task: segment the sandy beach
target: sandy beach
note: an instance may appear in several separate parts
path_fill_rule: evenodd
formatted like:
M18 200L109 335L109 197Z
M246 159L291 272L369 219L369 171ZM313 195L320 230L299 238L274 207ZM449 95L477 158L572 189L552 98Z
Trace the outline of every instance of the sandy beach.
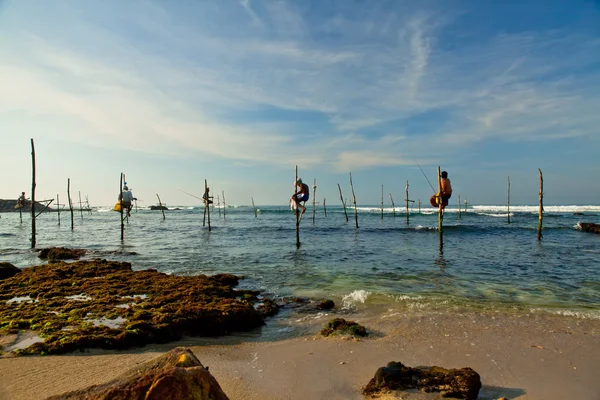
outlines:
M147 360L177 346L189 346L217 380L231 400L286 399L362 399L360 390L373 376L376 370L390 361L400 361L409 366L436 365L448 368L471 367L480 374L483 385L479 399L495 399L503 396L509 399L584 399L596 400L600 398L600 382L597 378L600 359L600 322L596 320L523 313L518 314L440 313L414 312L408 315L357 321L371 329L372 337L367 339L322 338L317 330L331 316L323 316L322 321L314 323L314 334L303 337L269 342L261 341L260 335L251 334L210 339L191 338L167 345L151 346L129 351L91 352L60 356L0 358L0 399L42 399L48 396L105 382ZM400 392L384 396L391 399L438 399L441 395Z

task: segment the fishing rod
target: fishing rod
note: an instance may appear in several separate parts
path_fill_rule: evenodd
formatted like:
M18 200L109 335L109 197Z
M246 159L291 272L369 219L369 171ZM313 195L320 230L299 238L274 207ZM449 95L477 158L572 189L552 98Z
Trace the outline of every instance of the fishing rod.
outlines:
M204 201L205 199L202 198L194 195L185 191L184 191L180 189L178 189L182 192L197 199Z
M435 194L436 192L436 191L433 187L426 175L420 166L416 161L414 161L415 163L418 167L429 184L432 189Z

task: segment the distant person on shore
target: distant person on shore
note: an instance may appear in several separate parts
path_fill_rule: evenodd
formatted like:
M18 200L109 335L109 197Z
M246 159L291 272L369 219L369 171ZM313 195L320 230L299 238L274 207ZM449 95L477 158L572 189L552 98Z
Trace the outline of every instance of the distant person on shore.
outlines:
M22 192L17 201L17 204L15 208L22 208L25 206L26 202L25 192Z
M138 199L134 198L132 193L129 189L127 185L125 185L121 194L119 197L120 202L121 200L121 205L122 209L126 211L127 218L128 217L130 217L130 212L132 208L132 204L134 200Z
M205 192L202 197L204 201L204 205L206 206L207 205L213 204L213 198L214 197L210 196L210 189L211 188L207 187Z
M302 179L299 177L295 183L295 192L291 199L295 201L297 207L301 207L303 215L306 210L304 205L300 204L301 202L304 203L309 200L309 188L307 184L303 183Z

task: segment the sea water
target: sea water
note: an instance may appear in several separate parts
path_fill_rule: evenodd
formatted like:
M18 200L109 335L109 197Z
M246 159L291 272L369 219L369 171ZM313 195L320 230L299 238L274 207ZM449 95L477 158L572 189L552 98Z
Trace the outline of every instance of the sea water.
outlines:
M165 273L187 275L229 273L244 276L241 287L259 289L273 297L296 296L333 299L340 309L393 313L419 309L459 312L463 310L533 312L572 315L578 318L600 319L600 236L583 232L578 227L579 222L600 223L600 206L545 206L542 239L537 241L538 206L511 206L509 225L506 206L474 206L460 213L454 208L447 208L441 235L437 229L438 217L434 208L410 209L408 221L404 209L365 207L357 207L357 229L354 208L347 208L348 222L341 206L316 209L315 215L310 205L300 223L300 247L296 248L295 215L285 206L260 206L256 213L252 207L242 206L211 210L209 230L203 207L186 207L166 211L164 220L161 212L138 208L125 223L124 242L120 241L120 214L107 207L94 208L91 212L75 212L72 231L70 215L62 211L59 226L57 213L44 213L37 218L37 248L61 246L88 249L87 258L102 258L130 262L134 269L154 268ZM24 214L22 224L18 213L2 213L0 221L0 259L22 268L44 263L30 247L31 218Z

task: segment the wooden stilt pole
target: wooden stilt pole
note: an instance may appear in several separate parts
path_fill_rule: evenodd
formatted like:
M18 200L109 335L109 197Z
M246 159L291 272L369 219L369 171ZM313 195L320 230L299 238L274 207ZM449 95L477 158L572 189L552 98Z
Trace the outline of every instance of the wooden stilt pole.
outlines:
M358 230L359 226L358 223L357 206L355 193L353 187L351 172L350 173L350 183L352 192L354 208L355 220L356 227Z
M60 207L59 198L59 194L57 194L57 210L58 222L59 227L60 225Z
M441 195L441 170L439 165L437 169L438 191L438 198L437 196L438 202L438 231L442 233L443 227L442 229L443 213L443 205L442 207L443 201Z
M295 168L294 193L294 200L296 203L295 215L296 221L296 245L297 249L301 247L299 230L300 222L300 215L299 205L296 199L296 183L298 180L298 168L296 164Z
M225 221L226 218L226 202L225 198L224 191L222 191L223 205L223 217Z
M340 185L338 183L338 188L340 196L340 198L344 212L345 217L347 224L349 221L348 217L347 215L346 204L344 201Z
M91 215L92 214L91 207L89 203L88 197L87 195L85 196L86 202L86 207L88 211L88 213Z
M327 217L326 204L326 198L323 199L323 200L324 216Z
M395 219L396 215L395 210L395 206L392 195L390 192L389 195L391 201L393 213L393 216Z
M121 227L121 240L123 243L124 239L124 219L123 212L122 193L123 187L124 175L122 172L120 176L120 180L119 197L118 195L119 203L119 208Z
M257 217L257 210L255 206L255 204L253 198L254 197L251 197L253 208L255 216L256 219Z
M83 210L81 196L80 190L78 193L79 199L79 204L80 210L81 220L83 220Z
M68 182L67 191L69 207L71 220L71 229L73 232L74 228L74 216L72 202L70 194L70 178L68 178Z
M313 189L313 214L312 219L313 225L315 224L316 214L316 187L317 189L316 182L316 178L314 178L314 181L312 189Z
M405 190L406 194L406 223L408 226L409 222L409 183L407 179Z
M207 215L209 232L211 231L210 211L210 199L209 192L207 184L207 180L205 178L205 197L206 195L205 204L205 214Z
M540 179L539 205L539 217L538 224L537 241L541 240L542 236L542 232L543 212L544 212L543 205L543 177L541 169L538 168Z
M382 184L381 189L381 220L383 220L384 206L384 188Z
M507 207L507 219L509 225L511 223L510 216L510 176L508 176L508 188Z
M31 248L35 248L36 244L36 225L35 202L36 177L36 171L35 152L34 141L31 137L31 144L32 166L32 180L31 203L32 230Z
M461 215L461 208L460 193L458 196L458 218L460 221Z
M18 197L17 202L19 207L20 223L22 224L23 220L22 222L22 212L23 204L21 204L21 201ZM24 202L26 201L24 200L23 200Z
M206 179L205 181L205 188L203 196L203 204L204 208L203 213L203 227L206 226L206 222L208 205L208 197Z
M159 206L162 212L163 218L163 220L166 220L166 216L165 215L163 206L160 198L158 194L156 194L157 198L158 198Z
M420 215L421 212L421 202L419 198L418 200L418 211Z

